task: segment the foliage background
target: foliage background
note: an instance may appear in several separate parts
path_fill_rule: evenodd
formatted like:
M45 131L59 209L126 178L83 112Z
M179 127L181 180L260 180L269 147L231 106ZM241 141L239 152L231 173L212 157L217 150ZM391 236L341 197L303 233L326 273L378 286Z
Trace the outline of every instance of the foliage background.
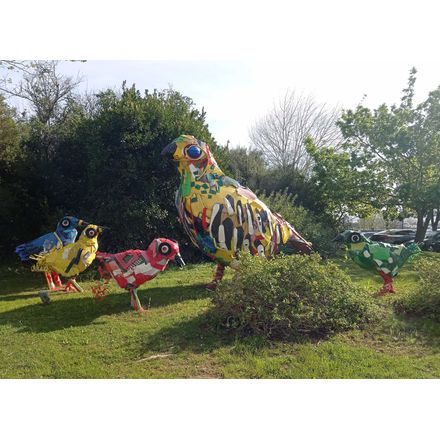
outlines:
M78 96L69 101L63 111L63 116L44 122L35 116L18 115L1 99L0 104L0 258L11 259L16 245L53 229L60 217L69 214L111 228L101 239L101 247L108 251L146 247L154 237L165 236L178 240L181 245L184 257L189 261L203 261L203 256L190 245L178 222L174 201L174 193L178 186L179 178L175 165L160 156L161 149L181 133L191 133L209 144L219 164L225 172L261 194L274 210L278 211L294 224L297 229L313 240L320 235L320 220L315 213L320 211L319 196L304 175L293 169L278 170L267 166L260 153L242 148L229 148L218 144L210 132L203 111L199 111L191 99L172 89L139 92L135 86L127 87L124 82L120 91L106 90L91 96ZM326 223L331 225L331 217L327 216ZM327 236L332 227L325 227Z

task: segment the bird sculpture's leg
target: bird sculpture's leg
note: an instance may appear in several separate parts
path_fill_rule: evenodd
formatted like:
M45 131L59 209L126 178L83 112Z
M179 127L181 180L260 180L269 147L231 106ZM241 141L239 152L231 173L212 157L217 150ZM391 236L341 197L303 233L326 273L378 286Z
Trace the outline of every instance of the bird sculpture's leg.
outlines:
M62 287L62 283L59 274L55 272L51 272L51 275L53 280L56 287Z
M45 277L48 285L49 291L51 291L55 289L55 285L52 279L51 273L49 272L44 272Z
M69 292L81 292L83 291L82 287L78 284L75 277L73 277L66 283L65 290Z
M130 287L131 300L131 304L132 308L136 311L143 312L145 311L142 306L137 294L137 289L133 287L131 289Z
M210 290L215 290L222 279L224 275L225 268L222 264L218 263L215 271L213 280L205 287Z
M393 277L388 274L386 274L381 271L379 273L383 279L384 283L382 287L377 294L381 295L385 295L388 293L395 293L395 291L393 285Z

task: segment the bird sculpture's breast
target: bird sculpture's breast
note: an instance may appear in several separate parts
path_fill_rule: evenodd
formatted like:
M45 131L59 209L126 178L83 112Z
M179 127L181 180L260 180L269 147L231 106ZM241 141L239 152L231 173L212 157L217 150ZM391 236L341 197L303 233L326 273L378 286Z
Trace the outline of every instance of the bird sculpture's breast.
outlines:
M271 212L269 208L248 189L240 186L225 185L223 179L215 179L208 182L191 182L190 190L181 188L176 194L176 204L181 222L192 242L211 258L227 265L235 258L238 251L248 252L254 255L269 256L279 252L286 245L294 230L282 217Z

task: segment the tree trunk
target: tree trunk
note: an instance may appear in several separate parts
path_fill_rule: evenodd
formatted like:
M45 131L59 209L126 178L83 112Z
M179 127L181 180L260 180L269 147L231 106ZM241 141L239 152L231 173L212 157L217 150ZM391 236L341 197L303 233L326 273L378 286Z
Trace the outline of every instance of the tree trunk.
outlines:
M431 218L428 214L425 219L425 211L421 210L417 212L417 228L416 233L415 242L419 243L423 241L425 237L426 231L428 227Z
M434 212L432 213L432 217L431 222L433 232L438 230L438 226L440 222L440 208L437 208L436 210L436 214L434 217Z

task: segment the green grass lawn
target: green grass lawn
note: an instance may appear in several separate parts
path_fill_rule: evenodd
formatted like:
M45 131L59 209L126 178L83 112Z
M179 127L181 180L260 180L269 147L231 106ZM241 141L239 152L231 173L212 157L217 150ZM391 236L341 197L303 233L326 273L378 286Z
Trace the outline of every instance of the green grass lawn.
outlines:
M382 322L362 331L352 331L319 340L304 340L293 343L266 341L256 338L236 338L227 334L209 320L210 294L204 287L211 277L214 266L206 264L188 267L184 271L168 270L138 290L141 301L148 309L147 313L139 314L131 310L129 294L110 283L110 295L102 301L96 301L89 288L96 282L87 278L87 273L78 279L84 289L84 293L52 294L52 305L42 306L37 292L45 286L43 275L32 273L18 266L0 268L0 377L5 378L425 378L440 377L440 325L430 321L396 316L392 311L391 296L379 300L387 312ZM351 261L345 260L340 263L356 282L364 285L374 292L381 286L380 278L358 269ZM418 278L409 265L404 269L396 280L397 296L412 287Z

